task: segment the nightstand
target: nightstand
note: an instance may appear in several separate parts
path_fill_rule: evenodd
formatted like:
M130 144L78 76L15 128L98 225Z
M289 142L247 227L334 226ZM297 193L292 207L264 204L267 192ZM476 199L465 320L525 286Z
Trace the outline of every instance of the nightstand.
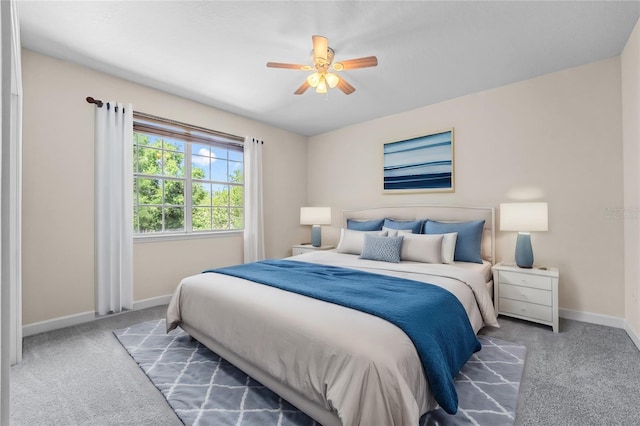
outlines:
M294 256L309 252L317 251L322 250L329 250L335 248L335 246L331 245L323 245L319 247L315 247L310 244L302 244L298 245L293 245L292 248L292 256Z
M492 267L494 283L494 301L496 313L552 326L553 331L557 333L559 329L558 310L558 290L559 272L557 268L550 268L542 269L534 267L530 269L520 268L516 266L508 266L500 263Z

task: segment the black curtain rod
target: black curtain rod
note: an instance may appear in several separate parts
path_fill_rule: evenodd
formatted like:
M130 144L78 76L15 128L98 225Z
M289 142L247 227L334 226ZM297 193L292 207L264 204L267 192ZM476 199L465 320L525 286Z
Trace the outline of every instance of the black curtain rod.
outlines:
M100 108L104 105L103 101L98 99L94 99L93 97L87 97L86 100L89 103L94 104L98 107ZM118 106L116 105L114 109L115 112L118 112ZM107 104L107 109L111 108L110 107L110 105L108 102ZM125 110L123 107L122 110L123 114L125 111Z
M92 104L96 104L97 107L102 107L103 105L103 101L99 100L100 99L97 100L92 97L87 97L86 100L87 102Z
M96 99L92 97L86 97L86 101L91 104L95 104L98 107L102 107L104 104L102 100ZM228 134L224 134L224 136L241 141L245 139L238 136ZM158 117L153 116L141 113L137 113L141 116L167 121L169 120L161 119ZM254 142L264 144L265 141L252 138ZM207 128L206 131L210 131ZM117 106L116 111L117 113ZM123 111L124 113L124 108ZM108 105L109 108L109 104Z

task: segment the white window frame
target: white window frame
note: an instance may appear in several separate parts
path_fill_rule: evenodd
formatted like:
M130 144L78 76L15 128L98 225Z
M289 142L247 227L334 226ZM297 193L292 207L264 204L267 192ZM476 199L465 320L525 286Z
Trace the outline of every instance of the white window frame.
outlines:
M237 184L229 181L221 182L211 179L205 180L192 178L192 150L193 144L208 145L242 152L242 163L244 169L244 139L238 136L232 135L203 128L134 111L134 132L175 139L184 143L184 177L178 177L163 175L149 175L133 171L134 178L159 179L165 181L178 181L183 182L184 192L184 230L175 231L164 230L165 222L163 212L163 230L158 232L139 233L137 229L134 229L134 241L139 242L163 240L175 240L199 238L221 237L240 234L244 233L244 227L240 229L205 230L193 230L192 215L192 183L200 181L212 184L225 184L229 186L241 186L244 194L245 183ZM134 192L134 206L139 207L137 188ZM231 197L229 197L228 209L236 207L231 205ZM244 215L245 204L244 198L241 206ZM163 204L159 206L164 208L164 184L163 187Z

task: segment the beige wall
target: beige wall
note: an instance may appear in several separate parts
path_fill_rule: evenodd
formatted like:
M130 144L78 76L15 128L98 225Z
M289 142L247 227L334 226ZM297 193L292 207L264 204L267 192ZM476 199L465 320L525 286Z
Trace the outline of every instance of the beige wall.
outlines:
M30 51L24 49L22 60L24 93L23 156L23 324L28 324L94 310L93 151L93 107L84 101L87 96L130 103L139 111L242 136L248 135L262 138L265 142L264 155L264 187L266 252L268 257L282 257L290 254L290 246L306 238L309 231L299 226L299 207L306 204L306 138L248 119ZM134 244L134 299L138 301L170 294L181 277L200 272L204 268L242 262L242 236L237 236Z
M623 207L620 58L613 58L426 107L356 125L310 138L308 149L308 202L333 206L335 224L340 223L340 211L345 208L406 204L447 204L497 207L499 203L515 200L543 200L549 202L549 232L532 234L536 264L559 266L561 272L559 304L561 308L622 318L624 313L623 246L623 222L607 216L606 210ZM382 144L450 128L455 128L455 194L382 195ZM516 234L498 233L497 258L513 262ZM324 230L325 240L337 242L338 227Z
M342 208L419 203L490 206L513 200L548 200L550 232L534 234L533 240L536 263L558 266L561 271L560 308L624 318L626 290L627 318L638 328L637 280L628 270L625 291L623 226L638 226L609 213L640 204L637 165L626 162L625 193L623 197L621 104L625 104L625 160L629 149L638 156L638 95L634 99L627 91L638 90L637 27L621 59L614 58L364 123L307 139L245 118L29 51L23 50L24 108L23 266L23 324L32 323L93 310L93 108L83 100L87 96L133 103L137 110L235 134L258 136L265 140L265 206L267 257L281 257L290 254L290 245L308 239L308 228L298 226L298 208L303 205L332 205L335 226L323 228L323 241L336 243ZM456 193L382 195L382 143L454 127L455 133ZM242 238L237 236L134 244L135 301L168 295L180 278L203 269L242 261ZM516 235L498 233L498 258L512 261ZM626 242L626 257L636 263L640 242Z
M624 219L625 249L625 281L626 321L636 334L640 336L640 305L637 297L640 291L640 156L640 21L638 21L621 56L622 94L622 106L623 110L622 123L623 130L624 176L624 193L625 215Z

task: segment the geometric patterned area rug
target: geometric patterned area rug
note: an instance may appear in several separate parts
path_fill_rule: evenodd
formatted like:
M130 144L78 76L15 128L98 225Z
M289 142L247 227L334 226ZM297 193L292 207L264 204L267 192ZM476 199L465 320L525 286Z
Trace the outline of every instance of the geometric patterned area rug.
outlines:
M462 368L455 380L455 385L459 400L458 412L454 415L449 415L443 409L439 407L423 416L420 421L420 425L424 426L447 425L513 425L514 421L519 387L523 372L526 350L524 346L485 336L479 335L478 338L482 345L482 349L474 354Z
M295 426L318 425L311 418L198 342L192 339L179 328L167 334L164 319L142 323L120 330L115 330L114 334L146 375L159 390L184 424L188 426L227 425L250 426ZM420 426L445 425L510 425L514 423L518 390L524 365L526 347L484 336L478 336L483 349L474 354L461 370L455 381L459 402L458 413L452 417L439 407L420 418Z

